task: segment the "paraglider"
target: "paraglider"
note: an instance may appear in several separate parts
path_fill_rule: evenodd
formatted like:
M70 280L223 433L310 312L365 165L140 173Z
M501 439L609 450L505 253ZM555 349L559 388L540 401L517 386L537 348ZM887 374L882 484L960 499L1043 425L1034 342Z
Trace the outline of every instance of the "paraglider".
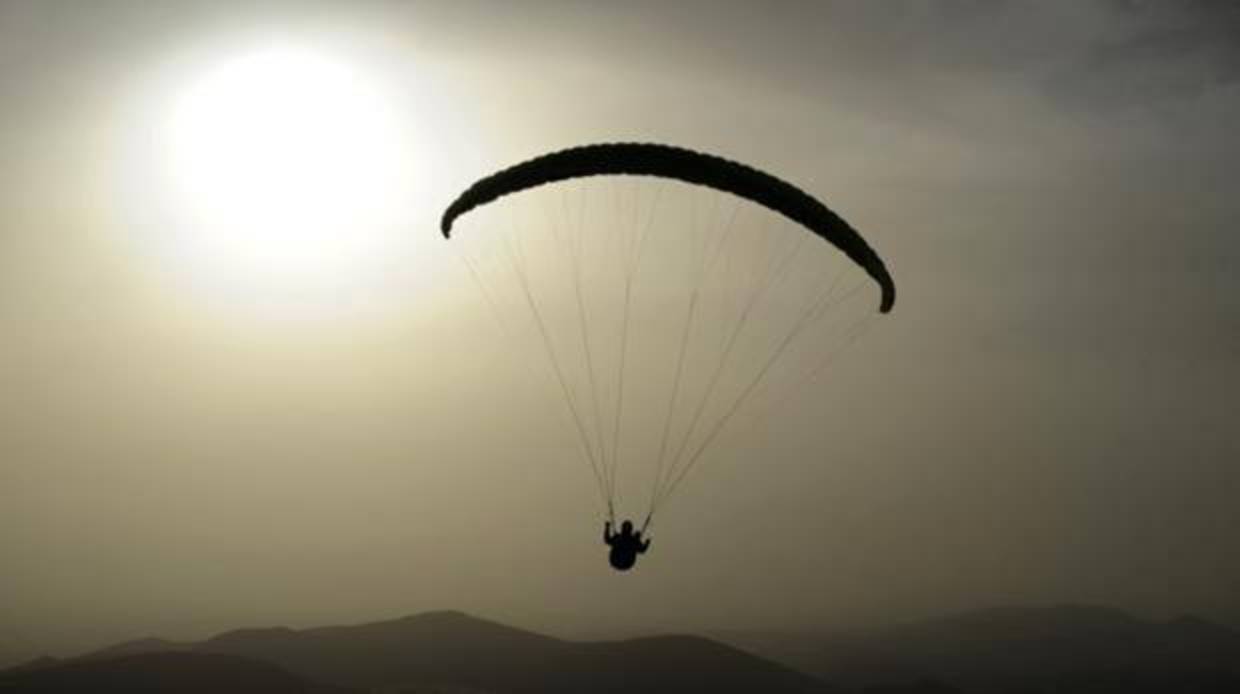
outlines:
M863 330L874 309L807 337L862 289L866 279L878 288L878 314L888 313L895 304L895 284L883 260L849 223L806 192L771 174L731 160L678 147L646 143L604 143L554 151L517 164L472 183L444 210L439 229L449 239L463 218L488 211L492 204L541 189L557 189L561 198L544 197L533 222L522 226L513 217L496 222L473 256L453 242L503 328L524 310L543 349L607 511L604 535L613 569L628 571L651 544L647 532L654 517L727 426L762 395L775 402L777 366L790 363L781 390L792 391L808 383ZM614 532L620 460L652 459L653 481L644 521L638 530L627 520ZM643 377L634 382L630 343L636 330L646 329L654 346L642 352ZM667 404L636 407L629 402L638 390ZM653 306L645 321L630 320L642 295ZM677 280L684 284L684 310L671 310ZM638 267L648 257L648 292L639 291ZM614 321L600 320L598 304L615 306ZM736 222L746 202L757 210L749 223ZM653 181L657 189L643 201L639 181ZM635 455L629 450L657 442L657 451ZM862 272L862 284L847 282L855 268ZM541 257L536 240L540 229L547 244ZM617 364L612 381L600 363ZM554 311L560 302L569 304L558 321ZM655 386L666 386L665 396L649 395ZM619 180L635 182L631 195ZM582 355L578 364L569 357L574 350ZM649 250L663 240L662 253ZM624 424L645 417L645 425ZM571 335L556 335L562 325ZM799 359L786 356L801 348Z
M651 539L643 539L641 530L634 532L632 522L627 520L623 522L619 533L612 532L612 522L607 520L604 527L604 542L610 547L609 558L610 565L617 571L626 571L632 568L636 562L637 556L649 550Z

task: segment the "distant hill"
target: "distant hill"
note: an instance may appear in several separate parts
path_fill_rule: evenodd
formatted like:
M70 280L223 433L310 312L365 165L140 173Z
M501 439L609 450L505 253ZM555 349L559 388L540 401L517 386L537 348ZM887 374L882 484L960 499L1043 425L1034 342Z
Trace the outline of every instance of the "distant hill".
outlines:
M7 694L70 694L76 692L123 692L127 694L169 693L186 694L362 694L356 690L312 684L272 664L228 655L191 653L146 653L106 658L54 663L44 662L40 667L11 669L0 674L0 692Z
M826 692L829 688L812 678L721 644L697 637L658 637L616 642L581 643L564 641L453 612L435 612L384 622L346 627L331 627L298 631L283 629L249 630L226 633L199 644L196 650L241 655L266 660L315 680L364 687L450 684L511 693L626 692Z
M850 687L872 687L884 683L905 683L919 680L943 683L967 692L1053 692L1065 694L1173 692L1177 694L1240 692L1240 632L1191 616L1166 622L1145 621L1113 609L1067 605L1043 608L1000 608L972 611L948 617L878 629L808 633L737 632L718 635L723 640L815 676Z
M78 658L78 660L87 659L96 660L113 658L128 655L133 655L149 653L178 652L194 651L195 643L175 642L159 638L143 638L103 648Z
M61 659L45 655L34 658L5 669L0 670L0 674L13 674L43 669L56 666L64 663Z
M419 694L545 694L642 692L652 694L755 692L775 694L823 694L847 690L859 694L1232 694L1240 691L1240 631L1191 616L1163 622L1143 620L1113 609L1083 606L996 608L876 629L787 633L733 632L719 637L732 645L694 636L667 636L596 642L566 641L454 612L435 612L368 624L295 630L286 628L240 629L191 643L149 638L126 642L71 659L40 658L0 673L0 694L35 692L267 692Z
M429 691L528 694L639 692L677 694L688 692L762 692L772 694L825 694L836 690L809 676L709 639L689 636L666 636L610 642L570 642L453 612L436 612L369 624L296 630L284 628L246 629L224 633L198 643L180 643L151 639L122 643L72 660L72 666L60 665L35 672L50 675L69 667L99 667L133 658L211 655L261 661L308 681L361 689L403 693Z

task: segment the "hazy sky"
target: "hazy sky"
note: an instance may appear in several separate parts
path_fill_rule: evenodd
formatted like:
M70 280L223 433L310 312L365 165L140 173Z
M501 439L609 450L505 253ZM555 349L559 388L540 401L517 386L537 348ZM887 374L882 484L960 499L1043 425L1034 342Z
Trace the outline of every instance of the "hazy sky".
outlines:
M0 2L0 440L0 657L69 651L146 633L188 639L243 625L350 623L445 607L560 633L822 625L911 618L997 603L1098 602L1157 616L1189 611L1231 620L1240 616L1240 432L1240 202L1234 194L1240 108L1240 8L1229 2L627 2L605 9L588 2L265 3L260 10L222 10L217 2ZM505 353L483 301L436 231L439 212L468 181L526 156L586 141L662 141L712 151L771 170L822 198L849 219L886 258L901 291L894 313L874 322L843 371L701 467L657 530L655 550L628 576L611 572L598 542L599 502L555 400L526 381L519 364L542 355ZM168 106L206 71L275 42L350 65L401 125L387 220L293 282L226 266L155 193Z

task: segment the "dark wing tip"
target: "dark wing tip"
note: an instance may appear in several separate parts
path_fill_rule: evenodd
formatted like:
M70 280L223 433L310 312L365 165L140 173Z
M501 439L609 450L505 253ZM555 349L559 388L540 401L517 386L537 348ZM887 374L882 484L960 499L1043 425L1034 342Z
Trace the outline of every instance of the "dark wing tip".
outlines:
M894 306L896 295L896 290L894 281L887 269L880 261L879 272L874 275L881 289L881 298L879 310L881 314L886 314L890 312Z
M879 310L883 314L890 313L894 305L895 297L895 290L893 285L888 285L883 287L883 292Z

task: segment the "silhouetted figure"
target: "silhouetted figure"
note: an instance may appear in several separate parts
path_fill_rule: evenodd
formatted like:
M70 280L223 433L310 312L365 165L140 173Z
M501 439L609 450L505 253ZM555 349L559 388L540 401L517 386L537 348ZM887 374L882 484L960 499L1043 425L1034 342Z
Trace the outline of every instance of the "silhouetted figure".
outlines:
M611 566L618 571L625 571L633 567L639 554L644 554L650 546L650 539L643 541L641 531L634 532L632 523L626 520L622 524L619 533L613 533L611 521L605 522L604 542L611 547L609 558Z

